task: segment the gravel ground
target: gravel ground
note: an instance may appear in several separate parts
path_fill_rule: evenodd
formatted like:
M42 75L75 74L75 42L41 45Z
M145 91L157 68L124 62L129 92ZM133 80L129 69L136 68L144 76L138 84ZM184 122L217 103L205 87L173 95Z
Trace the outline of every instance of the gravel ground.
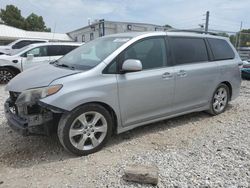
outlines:
M142 185L123 181L121 177L123 174L124 167L128 164L151 164L156 165L159 169L160 180L157 187L250 187L250 119L249 115L250 105L250 82L243 81L240 97L233 101L226 112L218 116L212 117L203 112L191 114L169 120L163 121L138 128L132 131L119 135L114 136L103 150L94 154L83 157L76 157L69 154L63 150L56 137L23 137L18 135L9 128L4 117L3 108L3 103L7 96L3 86L0 86L0 157L0 187L152 187L149 185Z

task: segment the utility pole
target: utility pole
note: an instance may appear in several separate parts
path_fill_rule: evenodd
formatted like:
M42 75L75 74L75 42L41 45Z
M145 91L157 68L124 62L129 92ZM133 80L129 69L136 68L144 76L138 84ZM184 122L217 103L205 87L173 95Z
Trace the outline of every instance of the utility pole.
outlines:
M240 47L240 44L241 40L240 42L241 38L240 40L241 35L242 25L243 25L242 21L241 21L239 33L236 33L235 47L238 52L239 48L238 50L238 44Z
M241 22L239 34L239 42L237 50L238 50L241 44L241 34L242 26L243 24L241 20Z
M207 11L206 14L206 19L205 28L205 32L208 32L209 20L209 11Z

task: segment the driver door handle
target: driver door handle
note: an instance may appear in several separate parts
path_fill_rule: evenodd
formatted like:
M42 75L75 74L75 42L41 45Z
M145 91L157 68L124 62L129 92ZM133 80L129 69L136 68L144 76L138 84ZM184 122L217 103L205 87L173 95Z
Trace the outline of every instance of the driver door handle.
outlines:
M181 70L177 73L177 76L182 77L183 77L187 76L187 72L185 70Z
M162 78L164 79L168 79L173 78L173 74L168 72L166 72L162 74Z

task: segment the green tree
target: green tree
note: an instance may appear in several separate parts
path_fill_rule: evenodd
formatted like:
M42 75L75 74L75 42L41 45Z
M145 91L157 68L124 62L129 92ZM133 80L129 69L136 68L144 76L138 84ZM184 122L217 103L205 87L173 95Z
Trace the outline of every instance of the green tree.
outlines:
M45 23L42 16L39 16L33 13L31 14L26 18L25 23L26 30L35 31L44 31L51 32L51 29L46 27L45 24Z
M51 32L51 29L46 27L45 23L42 16L39 16L33 13L29 15L26 19L21 15L21 12L16 6L12 5L7 5L5 9L1 9L0 12L0 18L4 24L18 28L27 30L32 31L42 31Z
M240 32L242 33L238 33L238 36L240 36L238 42L240 43L239 46L242 47L249 47L250 45L250 29L244 29Z
M171 28L173 27L167 24L163 26L167 28Z
M229 37L231 42L235 47L236 43L236 35L230 35L230 37Z
M245 30L241 30L241 34L240 32L238 32L234 35L231 35L230 38L231 43L235 46L240 47L250 47L250 29L243 29Z
M22 29L26 28L25 27L25 18L22 17L21 12L18 8L13 5L7 5L5 9L6 10L2 9L0 11L0 17L3 22L7 25Z
M226 33L224 32L222 33L218 33L219 36L228 37L230 36Z

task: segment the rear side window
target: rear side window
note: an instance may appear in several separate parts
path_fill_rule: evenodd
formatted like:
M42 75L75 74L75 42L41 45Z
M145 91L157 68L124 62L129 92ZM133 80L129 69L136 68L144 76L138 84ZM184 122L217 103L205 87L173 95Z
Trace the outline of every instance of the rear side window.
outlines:
M190 38L178 37L174 37L169 39L170 40L170 44L172 48L174 58L177 65L184 64L194 63L199 62L204 62L208 61L208 55L206 45L204 39L198 38Z
M79 46L62 46L61 49L62 50L61 54L64 55L65 55L71 51L78 47Z
M220 60L233 59L235 56L234 52L226 40L220 39L215 39L209 38L207 39L210 46L213 54L214 56L214 60Z
M58 45L52 45L54 46L49 46L48 48L48 52L49 56L61 56L65 55L77 47L78 46L74 46Z
M39 43L45 43L47 41L30 41L30 44Z
M17 42L14 46L13 44L12 49L18 49L23 48L23 47L28 45L31 44L31 41L24 40L19 42Z

